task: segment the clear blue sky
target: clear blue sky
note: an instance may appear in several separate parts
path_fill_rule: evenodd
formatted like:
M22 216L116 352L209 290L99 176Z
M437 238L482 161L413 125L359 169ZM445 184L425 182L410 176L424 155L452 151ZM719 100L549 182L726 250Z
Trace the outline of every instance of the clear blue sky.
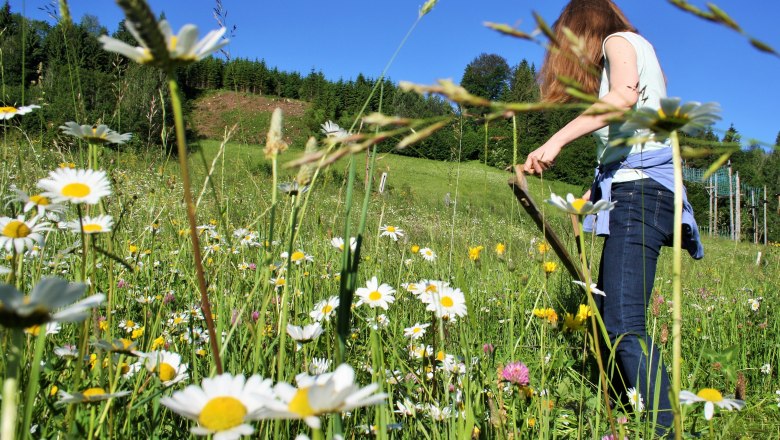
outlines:
M321 71L330 79L351 79L362 73L373 78L378 77L413 23L424 0L332 0L325 2L310 0L257 1L253 0L223 0L228 24L238 26L229 48L232 56L265 60L269 66L305 74L313 69ZM780 90L776 83L780 69L780 59L760 53L752 48L743 37L728 29L696 18L675 8L665 0L617 0L635 26L655 47L669 82L669 96L680 96L685 101L718 101L723 109L723 121L716 125L721 134L732 122L746 141L751 137L772 144L780 129L778 113ZM482 52L501 54L512 65L525 58L539 66L543 50L531 43L502 36L482 25L484 21L510 23L530 32L535 27L531 12L536 11L552 23L566 0L442 0L417 26L388 71L390 79L430 84L440 77L460 81L465 65ZM780 50L780 34L777 21L780 17L780 2L763 0L715 0L716 4L726 11L752 35ZM187 22L197 24L203 32L217 27L212 12L216 0L151 0L155 13L164 12L176 31ZM86 12L95 15L112 32L123 17L120 8L109 0L70 0L71 14L77 22ZM52 20L40 9L51 0L11 0L12 9L33 18ZM705 0L690 0L694 4L704 8Z

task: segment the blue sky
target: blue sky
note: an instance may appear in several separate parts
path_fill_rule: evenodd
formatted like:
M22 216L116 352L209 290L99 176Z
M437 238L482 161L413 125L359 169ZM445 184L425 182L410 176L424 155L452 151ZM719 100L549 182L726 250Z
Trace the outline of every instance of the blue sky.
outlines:
M418 10L424 0L331 0L327 2L308 0L279 0L275 1L223 0L228 24L238 26L229 48L232 56L265 60L268 65L305 74L313 69L321 71L330 79L352 79L360 73L377 78L416 19ZM665 0L617 0L635 26L654 46L667 76L670 96L679 96L685 101L718 101L723 109L723 120L715 126L722 133L732 122L746 141L751 137L772 144L780 129L777 107L780 102L780 88L776 84L780 67L780 59L760 53L749 46L745 38L726 28L700 20L675 8ZM541 48L531 43L502 36L482 25L484 21L509 23L529 32L535 27L531 11L537 11L549 22L554 21L564 4L565 0L440 0L434 9L416 27L387 72L392 81L404 80L429 84L441 77L459 81L466 65L481 52L496 53L506 58L511 65L525 58L539 66L543 53ZM726 11L753 36L780 50L780 34L777 30L780 2L761 0L717 0L716 4ZM175 30L187 23L197 24L204 32L217 26L212 14L216 0L152 0L150 4L156 13L164 12ZM123 16L116 3L106 0L70 0L71 13L77 22L86 12L95 15L112 32ZM51 0L12 0L12 9L33 18L49 19L41 9ZM693 4L704 8L705 0L689 0Z

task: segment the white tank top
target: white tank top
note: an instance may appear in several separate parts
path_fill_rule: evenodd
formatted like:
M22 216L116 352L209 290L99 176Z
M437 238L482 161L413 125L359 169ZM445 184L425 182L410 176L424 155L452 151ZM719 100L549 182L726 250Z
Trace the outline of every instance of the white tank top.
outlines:
M599 97L606 95L610 91L609 72L609 61L606 57L605 46L607 39L618 36L624 38L632 45L636 53L637 67L639 76L638 99L633 109L648 107L656 109L660 108L660 99L666 97L666 84L665 79L653 47L646 39L636 33L628 32L619 32L607 36L602 44L602 53L605 58L605 64L600 85ZM599 164L608 164L620 161L630 154L670 147L669 141L662 143L651 141L630 146L609 146L610 141L626 136L641 137L649 134L646 129L630 133L620 133L621 122L615 122L608 125L594 132L597 142L597 160ZM647 176L639 170L627 169L619 169L613 179L613 183L642 179Z

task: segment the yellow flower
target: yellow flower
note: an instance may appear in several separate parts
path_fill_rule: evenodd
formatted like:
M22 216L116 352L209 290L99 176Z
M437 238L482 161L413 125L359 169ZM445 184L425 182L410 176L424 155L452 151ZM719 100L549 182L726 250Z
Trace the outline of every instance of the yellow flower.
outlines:
M469 247L468 256L469 254L469 259L473 261L476 261L480 259L480 255L484 247L480 245L473 247Z
M544 271L546 274L550 274L556 271L558 266L556 262L550 261L548 261L543 263L542 267Z
M162 347L164 347L165 343L165 340L163 336L158 336L160 337L155 338L152 343L151 348L152 351L156 350Z
M580 304L579 307L576 317L581 321L585 321L589 317L593 316L593 313L589 305Z
M498 243L495 247L495 251L498 256L502 256L505 254L506 250L506 245L502 243Z
M541 254L543 254L547 252L552 249L551 248L550 246L547 242L543 241L536 245L537 251Z
M420 248L420 246L416 245L412 245L410 249L413 254L415 254L419 252Z
M543 308L539 309L534 309L533 314L538 318L548 321L551 325L556 326L559 318L557 314L553 308Z

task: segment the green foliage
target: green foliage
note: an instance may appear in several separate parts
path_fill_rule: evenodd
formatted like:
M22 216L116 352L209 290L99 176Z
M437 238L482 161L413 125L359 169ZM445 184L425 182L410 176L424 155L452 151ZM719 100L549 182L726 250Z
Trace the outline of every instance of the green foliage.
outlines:
M492 54L482 53L466 66L461 82L461 86L474 95L493 100L498 100L506 93L509 88L509 82L511 74L511 70L505 58L496 54Z

